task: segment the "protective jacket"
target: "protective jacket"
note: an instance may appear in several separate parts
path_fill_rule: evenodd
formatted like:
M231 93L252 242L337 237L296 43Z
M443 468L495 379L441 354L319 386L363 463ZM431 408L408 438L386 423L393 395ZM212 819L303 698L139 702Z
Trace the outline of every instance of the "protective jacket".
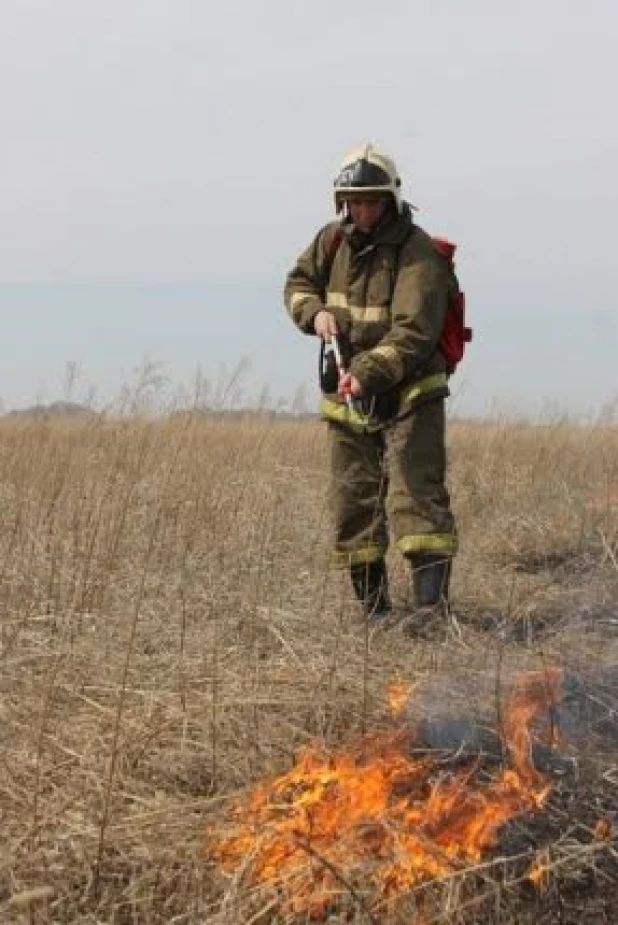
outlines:
M362 409L349 410L342 397L335 393L325 394L320 411L324 417L364 429L368 424L367 399L388 394L394 400L388 403L396 415L409 412L421 401L448 395L446 363L437 346L442 329L452 283L445 259L437 251L429 235L412 222L411 209L406 204L400 214L391 209L371 234L360 233L349 221L330 223L322 228L288 275L284 292L286 308L295 323L304 333L314 333L314 318L319 310L326 308L334 314L339 331L348 348L348 369L359 381L366 399ZM333 246L337 234L341 240Z

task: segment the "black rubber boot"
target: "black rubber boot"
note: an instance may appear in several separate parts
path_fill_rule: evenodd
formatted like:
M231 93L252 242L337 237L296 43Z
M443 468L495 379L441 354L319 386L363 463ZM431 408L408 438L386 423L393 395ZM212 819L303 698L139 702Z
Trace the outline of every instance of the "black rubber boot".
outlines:
M409 635L430 636L439 627L444 625L448 610L449 589L451 566L451 558L442 556L425 554L426 555L410 557L410 562L414 595L414 611L405 623L405 630Z
M417 607L431 607L441 604L448 604L451 563L450 558L426 555L411 560L415 601Z
M388 578L384 559L366 564L350 566L350 575L355 595L361 603L366 614L369 618L379 620L390 614L391 610L391 604L388 591Z

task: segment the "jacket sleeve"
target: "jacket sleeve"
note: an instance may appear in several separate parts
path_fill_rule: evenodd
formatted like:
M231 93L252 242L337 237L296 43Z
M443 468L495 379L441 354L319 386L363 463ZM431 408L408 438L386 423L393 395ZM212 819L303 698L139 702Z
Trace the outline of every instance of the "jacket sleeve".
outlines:
M424 367L435 351L442 331L448 302L448 278L439 258L429 253L417 256L403 254L397 277L391 305L392 326L390 330L375 347L358 355L351 364L351 372L359 381L365 392L372 394L379 394L422 373Z
M287 275L284 292L284 300L287 312L300 330L308 334L314 334L314 319L317 313L325 308L326 288L328 283L327 272L328 251L332 244L338 223L327 225L320 230L312 242L299 256L295 266ZM327 309L337 315L337 310L330 307Z

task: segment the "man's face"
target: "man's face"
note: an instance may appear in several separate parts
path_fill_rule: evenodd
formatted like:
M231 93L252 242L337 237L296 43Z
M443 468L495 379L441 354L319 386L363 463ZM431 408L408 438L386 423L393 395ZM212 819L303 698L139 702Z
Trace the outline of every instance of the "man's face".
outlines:
M359 230L366 233L371 231L379 222L386 212L389 202L389 197L381 196L372 196L368 194L365 196L359 195L351 197L347 200L347 204L352 221Z

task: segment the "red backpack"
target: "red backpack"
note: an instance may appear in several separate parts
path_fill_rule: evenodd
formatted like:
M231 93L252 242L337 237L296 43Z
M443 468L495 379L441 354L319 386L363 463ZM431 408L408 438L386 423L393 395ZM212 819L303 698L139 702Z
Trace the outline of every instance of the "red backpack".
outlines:
M443 327L438 346L445 359L449 376L453 374L457 366L463 357L466 344L472 340L472 329L465 324L465 295L460 289L455 270L454 259L457 245L442 237L432 237L432 241L437 252L446 260L451 278L448 304ZM338 249L343 239L342 229L337 229L326 253L325 278L327 282Z
M454 257L457 245L444 238L433 237L432 241L439 254L446 259L451 277L450 295L442 331L438 345L446 361L448 374L452 374L464 355L465 345L472 340L472 329L465 324L465 295L460 289L454 266Z

